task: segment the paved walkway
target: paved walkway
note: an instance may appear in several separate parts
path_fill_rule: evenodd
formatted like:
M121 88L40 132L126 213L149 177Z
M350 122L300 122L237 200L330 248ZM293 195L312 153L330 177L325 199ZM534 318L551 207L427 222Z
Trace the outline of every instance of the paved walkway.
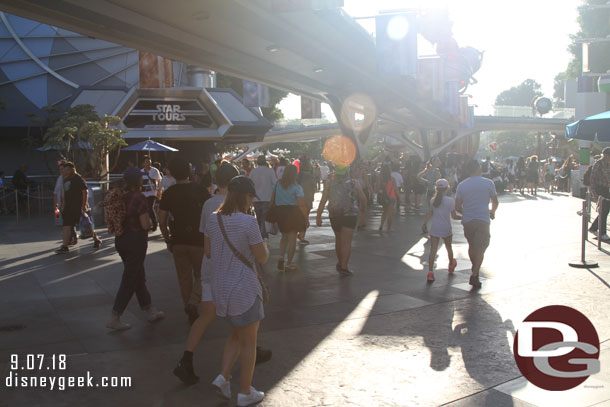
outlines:
M574 270L566 263L579 257L580 218L575 214L582 202L564 195L539 195L537 199L512 195L503 196L496 220L492 223L492 241L482 269L483 289L471 293L468 281L470 265L461 226L454 223L454 250L459 261L455 276L446 274L447 254L441 247L436 282L426 284L428 240L419 233L423 213L400 214L392 232L377 232L380 214L377 206L369 211L368 230L356 234L351 264L355 276L343 278L336 274L332 232L326 219L323 228L312 228L308 235L311 245L298 248L300 271L286 274L275 271L278 238L272 239L272 257L266 268L272 298L260 329L259 344L273 350L273 359L255 369L254 385L268 394L261 406L577 406L610 405L610 245L604 254L588 243L588 260L597 260L601 267L593 270ZM157 232L151 237L146 264L148 283L155 304L166 313L165 321L149 325L133 299L124 317L134 327L118 334L104 328L123 271L110 237L102 233L104 246L94 253L89 242L79 242L78 249L64 257L52 254L59 244L59 230L52 225L52 220L32 219L15 224L13 219L0 218L0 374L0 406L235 406L217 397L208 385L218 373L222 348L229 326L222 320L213 321L195 355L195 366L202 383L186 388L170 373L181 353L189 327L182 309L172 260ZM527 383L517 368L512 353L513 336L519 323L535 309L559 303L578 309L594 323L602 343L601 372L573 390L560 393L545 392ZM68 373L75 376L90 371L93 376L131 376L131 389L73 389L65 391L5 387L4 379L9 373L10 354L68 354ZM234 371L233 392L237 393L238 370Z

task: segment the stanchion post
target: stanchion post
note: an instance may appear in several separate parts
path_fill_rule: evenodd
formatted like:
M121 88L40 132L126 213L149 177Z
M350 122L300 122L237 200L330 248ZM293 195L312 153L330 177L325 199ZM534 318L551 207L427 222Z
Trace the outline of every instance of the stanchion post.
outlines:
M582 205L582 211L581 215L582 219L581 236L581 256L580 261L569 262L569 266L576 268L594 268L598 267L598 262L587 262L585 259L585 246L588 230L588 221L587 202L586 198Z
M15 200L16 206L15 204L16 216L16 220L18 223L19 219L19 194L18 189L16 189L14 190L15 196Z
M610 205L610 201L606 197L600 196L598 202L598 228L597 232L598 236L597 246L598 250L601 250L602 240L602 226L601 215L604 211L604 206L606 205Z
M40 216L42 212L42 195L41 184L37 184L38 206L39 211L38 215Z

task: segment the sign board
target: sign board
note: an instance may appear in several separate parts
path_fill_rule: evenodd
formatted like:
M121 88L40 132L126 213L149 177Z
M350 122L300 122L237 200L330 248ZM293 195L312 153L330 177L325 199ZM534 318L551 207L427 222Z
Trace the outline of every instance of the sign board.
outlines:
M152 99L150 100L138 100L135 105L124 119L123 123L128 129L161 128L182 129L201 129L213 127L213 120L203 106L196 100L174 100Z

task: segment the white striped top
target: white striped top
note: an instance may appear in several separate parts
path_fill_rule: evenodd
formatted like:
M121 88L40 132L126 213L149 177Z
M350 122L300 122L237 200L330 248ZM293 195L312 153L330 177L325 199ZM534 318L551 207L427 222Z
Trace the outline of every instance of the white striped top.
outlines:
M210 240L211 250L210 279L213 301L216 307L217 316L237 316L243 314L252 307L257 295L262 299L262 291L257 277L254 271L241 262L233 253L226 243L219 226L216 211L207 220L204 233ZM251 262L256 261L250 247L263 242L256 218L243 213L235 213L229 216L223 216L223 222L229 239L234 247Z

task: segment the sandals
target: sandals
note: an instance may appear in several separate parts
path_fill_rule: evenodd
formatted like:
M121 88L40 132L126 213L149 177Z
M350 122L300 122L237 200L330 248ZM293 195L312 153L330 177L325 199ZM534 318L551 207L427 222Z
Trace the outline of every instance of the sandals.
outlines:
M298 270L298 266L294 263L289 263L291 264L287 264L284 268L284 271L288 272L293 271L294 271Z

